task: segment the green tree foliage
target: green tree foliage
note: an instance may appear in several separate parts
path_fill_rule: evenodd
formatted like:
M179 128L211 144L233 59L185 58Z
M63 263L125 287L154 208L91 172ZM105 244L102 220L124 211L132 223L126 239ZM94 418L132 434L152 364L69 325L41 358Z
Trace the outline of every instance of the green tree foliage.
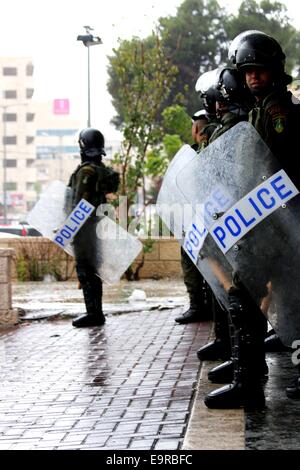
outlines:
M187 113L184 107L176 104L167 108L162 112L163 122L163 126L166 132L170 134L177 134L182 142L189 143L191 139L191 117ZM195 108L194 111L198 111Z
M276 1L264 0L260 2L253 0L245 0L241 3L237 16L232 15L229 19L227 26L228 37L233 38L238 34L249 29L256 29L264 32L275 38L280 44L287 57L286 64L286 68L288 72L292 72L298 77L300 66L300 33L290 24L290 20L288 16L286 7L283 3Z
M287 71L292 73L297 79L300 72L300 33L290 23L284 2L267 0L258 1L254 0L243 0L237 13L229 15L225 9L221 8L217 0L184 0L177 10L176 15L158 19L158 31L169 61L178 69L178 74L171 87L170 93L160 104L160 111L175 104L184 105L189 115L201 106L201 102L194 89L197 78L201 73L227 63L227 50L232 39L240 32L251 29L257 29L265 32L273 36L278 40L287 56ZM119 98L119 71L112 66L109 71L110 79L108 88L113 97L113 102L119 117L114 121L118 126L124 120L122 103ZM130 67L127 78L131 80L131 76L134 71ZM150 47L153 42L150 38L144 42ZM127 42L128 47L135 43L136 39ZM159 112L158 118L160 121L161 117Z
M146 174L149 176L160 178L165 172L171 160L184 143L191 143L191 119L186 112L184 107L176 104L165 109L162 113L162 122L163 136L161 145L154 148L149 151L147 161Z
M171 93L168 99L168 105L175 103L183 104L187 109L188 113L193 113L200 103L194 89L196 81L199 75L207 70L217 67L225 57L226 51L224 47L227 37L225 28L226 24L226 15L225 10L221 8L216 0L185 0L179 7L175 16L171 16L159 19L159 26L163 42L174 65L178 68L179 72Z
M194 90L195 83L199 75L205 71L227 63L227 51L231 40L240 32L251 29L257 29L273 36L278 40L287 56L287 71L293 71L296 78L300 71L300 40L299 33L290 23L284 3L268 0L257 1L253 0L244 0L241 4L237 14L229 16L226 11L220 7L216 0L185 0L178 9L175 16L160 19L159 21L162 37L172 62L177 66L179 73L168 100L168 104L183 103L191 114L200 101Z
M177 72L176 67L166 58L164 49L160 40L156 34L152 35L144 41L135 37L130 41L125 40L119 42L119 47L114 51L114 55L109 58L110 62L109 75L110 73L109 90L113 93L115 107L119 114L119 127L123 134L122 151L115 156L115 162L118 166L121 174L120 194L126 195L130 205L135 201L137 189L143 186L145 172L149 172L149 165L147 165L147 155L149 150L154 148L162 142L163 131L160 123L161 119L160 115L161 103L165 101L169 95L174 78Z
M168 98L177 70L167 58L159 37L154 33L145 40L134 38L130 41L120 41L118 49L114 50L114 55L109 58L109 72L110 78L108 87L113 97L113 103L118 113L115 123L123 133L122 150L115 155L114 161L120 172L120 185L119 194L127 197L128 224L135 224L137 230L141 229L147 235L148 223L145 211L141 214L140 221L129 216L131 207L137 200L138 190L142 191L144 203L151 202L146 196L145 176L149 175L153 179L167 167L157 155L156 149L160 148L163 137L163 130L161 124L161 105ZM140 261L125 272L128 280L137 279L144 262L144 255L152 246L151 240L147 240L144 244L143 255Z

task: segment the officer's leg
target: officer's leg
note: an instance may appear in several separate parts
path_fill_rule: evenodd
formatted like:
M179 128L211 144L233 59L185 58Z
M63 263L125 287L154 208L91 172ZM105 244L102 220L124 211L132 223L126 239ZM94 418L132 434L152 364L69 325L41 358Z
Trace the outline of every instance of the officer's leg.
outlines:
M275 352L288 351L291 349L290 348L284 345L277 334L274 329L273 329L268 332L264 341L265 347L265 351L268 352Z
M300 365L298 365L298 371L299 375L298 378L296 378L293 384L286 388L286 394L288 398L295 399L300 399Z
M200 361L207 360L229 359L231 355L231 344L229 331L228 314L224 307L220 305L212 293L211 293L213 313L214 317L214 324L215 340L209 343L198 350L197 355Z
M266 369L264 346L265 328L265 321L262 313L250 297L245 289L233 287L229 292L229 313L234 332L233 360L234 366L234 379L232 383L212 392L205 397L205 403L208 408L236 408L243 406L246 408L259 408L264 407L265 403L262 381L265 375Z
M76 266L77 276L82 288L87 313L77 318L72 322L73 326L78 327L99 326L105 324L105 317L103 313L102 306L102 282L100 278L96 276L93 269L79 262Z
M232 356L231 359L223 363L218 365L212 369L208 373L208 378L211 382L216 383L223 384L232 382L234 378L234 361ZM260 310L256 306L254 302L250 297L247 291L244 289L243 299L249 311L254 311L258 312L257 318L253 317L253 322L255 326L256 335L257 333L259 335L264 338L267 330L267 320L261 314ZM265 360L265 356L263 353L261 356L261 366L260 368L262 376L262 379L266 378L268 371L268 367ZM233 348L234 339L235 333L234 327L231 322L230 332L231 330L231 343Z
M183 273L183 277L189 297L190 303L189 309L174 320L179 323L186 323L204 321L212 319L212 312L209 306L207 295L208 287L203 277L192 261L190 259L183 249L181 249L181 262Z

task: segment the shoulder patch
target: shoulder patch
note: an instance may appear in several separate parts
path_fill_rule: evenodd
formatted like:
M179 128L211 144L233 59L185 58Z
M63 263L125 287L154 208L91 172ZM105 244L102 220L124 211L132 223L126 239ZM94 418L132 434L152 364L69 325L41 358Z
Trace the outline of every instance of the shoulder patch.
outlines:
M82 169L82 173L83 177L87 177L87 178L91 176L95 175L96 172L95 171L92 167L86 167Z
M91 176L95 175L95 169L91 166L85 166L81 169L82 175L82 182L83 184L87 184Z
M270 115L273 126L275 131L280 134L281 133L285 130L286 126L287 117L288 111L283 106L275 105L268 109L268 114Z
M286 125L286 121L285 117L281 116L276 117L278 118L272 120L274 128L277 133L282 133L285 129Z

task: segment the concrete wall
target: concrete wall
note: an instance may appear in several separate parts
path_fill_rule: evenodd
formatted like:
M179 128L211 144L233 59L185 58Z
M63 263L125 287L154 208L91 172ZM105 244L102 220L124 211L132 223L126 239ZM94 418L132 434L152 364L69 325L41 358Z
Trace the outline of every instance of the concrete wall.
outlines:
M140 271L140 278L152 278L156 279L170 277L182 277L180 258L180 248L177 240L161 240L155 241L151 252L145 254L144 264ZM15 259L25 250L30 254L34 250L35 255L53 257L55 253L59 253L62 273L67 271L72 273L71 279L76 279L76 274L73 268L73 261L63 252L47 239L40 237L23 237L19 238L0 238L0 248L11 248L15 250L14 262L12 264L11 274L13 282L17 280L16 265ZM136 267L141 260L141 254L135 261L133 267Z
M159 240L155 241L151 252L145 254L144 264L140 271L140 278L152 278L156 279L170 277L178 277L182 276L180 257L180 248L179 243L175 240ZM139 255L133 265L134 268L140 261L143 256Z
M14 253L13 249L5 248L7 249L0 249L0 326L10 326L18 323L18 314L17 310L12 310L12 303L11 280L11 268L12 260Z

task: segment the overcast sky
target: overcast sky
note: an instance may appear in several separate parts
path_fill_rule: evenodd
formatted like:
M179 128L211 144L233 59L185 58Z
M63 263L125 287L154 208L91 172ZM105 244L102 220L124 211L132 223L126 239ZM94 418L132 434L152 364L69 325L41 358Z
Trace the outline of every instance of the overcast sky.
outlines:
M182 0L38 0L2 0L2 9L0 19L0 55L4 57L25 55L33 58L35 66L35 98L41 100L52 100L56 98L69 98L71 103L71 111L80 117L82 127L86 126L87 114L86 106L87 98L87 50L80 41L76 41L77 35L84 33L84 24L94 27L94 34L101 37L104 44L90 48L91 60L92 125L102 129L109 139L117 135L109 122L114 113L106 87L107 78L106 69L107 61L106 57L117 43L119 37L145 36L149 34L156 20L161 16L174 15ZM289 16L295 19L295 26L300 27L300 2L295 0L285 0ZM219 0L219 4L227 7L227 11L236 11L241 0Z

